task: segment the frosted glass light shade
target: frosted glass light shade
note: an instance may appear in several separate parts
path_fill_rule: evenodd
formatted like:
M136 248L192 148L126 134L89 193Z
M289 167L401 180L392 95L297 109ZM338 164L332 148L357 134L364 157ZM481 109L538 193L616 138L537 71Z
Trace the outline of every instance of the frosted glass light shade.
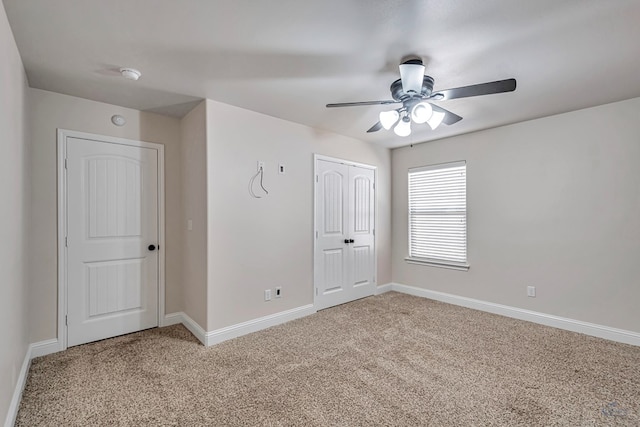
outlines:
M399 136L404 137L409 136L411 133L410 121L400 120L394 129L394 133Z
M380 112L379 116L379 120L382 126L385 130L389 130L398 120L399 114L395 109L390 111Z
M432 115L431 116L427 121L428 125L430 126L432 130L435 130L442 122L445 116L445 113L440 111L433 111Z
M432 107L429 103L425 102L420 102L414 106L411 113L411 117L414 122L420 124L427 122L431 118L433 111Z
M399 66L403 91L405 94L409 94L409 92L421 93L424 76L425 67L421 64L408 63L404 63Z

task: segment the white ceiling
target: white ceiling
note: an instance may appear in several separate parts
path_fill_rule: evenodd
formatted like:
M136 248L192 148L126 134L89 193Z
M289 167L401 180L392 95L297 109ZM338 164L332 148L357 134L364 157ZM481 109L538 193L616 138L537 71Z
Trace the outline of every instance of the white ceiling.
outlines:
M640 96L640 1L636 0L415 0L262 0L127 0L88 1L84 0L3 0L31 86L123 106L181 116L199 99L208 98L299 123L391 147L396 147ZM365 133L385 106L326 109L326 103L389 99L389 84L399 77L397 66L404 55L416 54L424 58L427 74L434 77L436 90L516 77L518 84L516 92L439 102L442 106L465 118L461 122L432 131L425 125L415 126L411 137L401 138L390 132ZM137 83L120 78L117 69L123 66L137 68L144 74Z

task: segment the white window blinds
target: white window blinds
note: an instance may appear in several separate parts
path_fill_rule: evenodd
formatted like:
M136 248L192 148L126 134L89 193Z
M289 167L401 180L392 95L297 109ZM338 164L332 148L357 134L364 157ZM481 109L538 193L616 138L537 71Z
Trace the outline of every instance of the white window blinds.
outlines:
M466 161L457 162L409 169L408 175L409 205L409 258L431 261L437 264L466 265L467 261L466 246Z

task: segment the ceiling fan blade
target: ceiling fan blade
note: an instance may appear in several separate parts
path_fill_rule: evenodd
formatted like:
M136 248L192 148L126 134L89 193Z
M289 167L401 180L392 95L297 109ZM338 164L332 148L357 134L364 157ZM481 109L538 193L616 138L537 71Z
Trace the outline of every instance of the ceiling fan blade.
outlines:
M381 105L394 104L401 103L401 101L391 100L382 100L378 101L368 101L356 102L336 103L326 104L326 108L341 107L359 106L376 105Z
M512 78L512 79L501 80L492 82L467 86L439 91L433 94L431 97L439 100L444 100L461 98L485 95L515 91L516 87L516 80Z
M373 125L370 129L367 130L367 133L370 133L380 131L378 130L382 129L382 125L380 121L377 122L377 123Z
M457 115L454 113L434 104L430 104L434 111L442 112L446 114L442 122L447 125L451 125L456 123L461 120L462 120L462 117Z

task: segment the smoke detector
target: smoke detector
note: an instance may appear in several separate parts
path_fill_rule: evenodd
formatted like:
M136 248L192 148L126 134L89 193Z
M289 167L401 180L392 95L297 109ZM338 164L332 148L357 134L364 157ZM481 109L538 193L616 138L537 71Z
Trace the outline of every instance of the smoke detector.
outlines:
M120 68L120 72L123 77L127 79L136 81L137 80L141 77L141 72L135 69L131 68Z
M111 122L115 125L120 127L125 125L126 124L126 120L123 116L119 115L113 115L111 118Z

